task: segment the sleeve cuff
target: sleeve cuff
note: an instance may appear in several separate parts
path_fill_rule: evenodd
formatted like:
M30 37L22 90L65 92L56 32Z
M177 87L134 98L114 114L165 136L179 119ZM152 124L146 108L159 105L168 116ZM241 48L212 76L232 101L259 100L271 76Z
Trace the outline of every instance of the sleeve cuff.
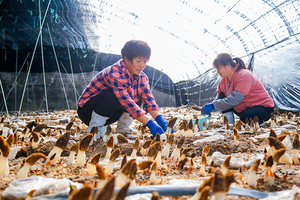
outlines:
M128 114L134 119L144 116L146 114L144 110L140 109L138 110L137 110Z

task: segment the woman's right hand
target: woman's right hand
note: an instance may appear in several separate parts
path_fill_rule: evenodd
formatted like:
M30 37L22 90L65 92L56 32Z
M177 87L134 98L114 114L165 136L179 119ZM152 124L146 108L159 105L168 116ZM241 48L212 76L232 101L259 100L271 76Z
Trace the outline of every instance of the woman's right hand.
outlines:
M202 108L201 112L202 116L204 114L210 114L210 112L214 109L214 105L211 103L207 103L209 104L205 104Z

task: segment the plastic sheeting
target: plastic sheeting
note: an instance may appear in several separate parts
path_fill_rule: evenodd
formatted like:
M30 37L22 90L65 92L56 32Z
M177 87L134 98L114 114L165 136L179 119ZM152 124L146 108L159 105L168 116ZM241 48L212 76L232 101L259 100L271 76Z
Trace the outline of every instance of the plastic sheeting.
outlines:
M198 77L192 80L186 81L182 81L178 83L175 84L176 92L176 98L177 106L182 105L201 105L201 106L212 101L217 95L217 90L218 84L221 80L220 76L217 73L214 69L211 69L206 72Z
M297 40L288 40L276 46L257 53L254 56L254 69L253 71L254 75L258 77L264 85L267 90L274 101L276 107L283 110L296 111L300 111L300 46Z
M90 42L95 46L99 37L88 34L91 21L88 20L92 11L87 10L90 2L69 0L61 1L54 0L40 1L23 0L23 1L11 0L13 1L0 1L0 5L1 15L0 19L1 35L0 62L2 63L0 67L1 74L0 76L4 91L0 90L0 111L4 110L4 103L3 99L5 98L9 111L17 110L40 109L76 109L76 101L83 89L97 72L121 59L120 52L125 40L121 45L116 54L104 53L98 48L92 48ZM153 92L161 97L158 101L159 106L174 106L174 83L166 74L147 65L144 71L149 76L149 83ZM49 107L46 108L45 104L46 100L49 101ZM45 90L48 92L46 97Z
M211 62L216 55L221 52L227 52L233 55L246 58L251 54L273 46L279 42L288 38L298 37L300 29L299 10L300 2L296 0L275 0L271 1L261 0L217 0L213 1L209 0L198 1L192 0L168 0L164 1L156 0L147 1L133 0L117 0L113 1L103 0L12 0L0 2L1 16L0 24L1 30L2 49L11 48L15 50L19 49L19 54L24 53L24 48L32 53L38 37L41 26L42 30L40 37L44 46L52 46L49 31L52 36L53 44L57 47L66 47L73 48L84 53L90 49L100 52L118 54L126 41L134 38L146 41L152 49L152 56L148 64L159 70L163 69L164 73L168 74L174 82L196 78L212 67ZM15 60L15 57L7 58Z
M148 64L160 71L145 70L151 80L149 84L159 91L170 96L174 95L174 86L172 81L178 82L176 89L177 105L190 104L202 105L212 100L216 94L215 90L219 80L217 74L212 69L212 61L219 52L227 52L234 56L242 57L246 63L254 56L253 72L263 83L274 100L276 107L286 110L299 111L299 62L298 58L299 48L300 18L299 12L300 0L275 0L271 1L259 0L248 1L242 0L195 1L191 0L160 1L118 0L114 1L82 0L11 0L9 1L0 1L1 16L0 20L1 36L0 61L0 71L17 73L23 65L23 71L38 72L55 70L59 69L63 72L74 73L89 72L95 69L102 68L103 60L113 58L119 53L125 42L131 39L140 39L146 41L152 49L152 55ZM4 96L12 89L4 90ZM103 53L112 56L105 57ZM45 66L43 70L42 60ZM30 98L25 100L27 104Z
M61 73L57 72L47 72L45 75L45 79L47 92L47 96L46 98L43 77L43 73L31 73L26 84L25 84L27 73L23 72L19 73L17 80L14 72L0 72L0 79L2 83L7 105L9 111L30 110L46 110L48 105L48 110L71 109L77 109L77 102L78 98L85 87L98 71L94 71L82 73ZM170 79L164 74L158 73L154 75L150 73L149 81L152 91L157 103L160 107L169 106L175 106L176 104L173 91L174 86L173 82L169 81L169 84L161 84L161 82ZM6 111L2 93L0 89L0 111ZM170 92L164 92L170 87ZM153 73L158 70L149 70ZM26 88L23 87L27 84Z
M296 39L289 39L275 46L256 53L251 60L251 65L245 61L246 66L250 66L253 70L253 74L261 81L275 103L275 108L291 111L298 112L300 111L300 56L300 45ZM176 83L177 99L177 105L203 105L212 101L217 95L216 91L221 78L213 68L198 77L192 80Z
M82 187L82 184L80 183L73 182L65 178L61 179L48 178L37 176L33 176L27 178L17 179L13 180L9 185L4 191L2 195L3 198L7 200L18 200L25 199L28 193L32 190L36 190L33 195L38 196L55 193L65 193L69 192L71 184L72 185L79 189Z

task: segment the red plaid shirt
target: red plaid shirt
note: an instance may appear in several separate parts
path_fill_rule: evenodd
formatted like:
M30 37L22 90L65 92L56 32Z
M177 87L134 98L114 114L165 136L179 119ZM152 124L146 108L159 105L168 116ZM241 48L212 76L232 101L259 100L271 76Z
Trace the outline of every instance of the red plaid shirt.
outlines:
M78 106L81 107L93 97L97 95L102 91L109 88L113 90L123 109L125 109L134 119L145 115L145 110L146 112L154 110L158 111L159 109L150 90L147 75L143 72L140 73L140 75L131 76L129 72L124 63L123 58L116 63L111 66L107 67L98 73L92 80L84 90L79 98L78 102ZM135 102L137 102L141 99L144 106L144 110L139 107Z

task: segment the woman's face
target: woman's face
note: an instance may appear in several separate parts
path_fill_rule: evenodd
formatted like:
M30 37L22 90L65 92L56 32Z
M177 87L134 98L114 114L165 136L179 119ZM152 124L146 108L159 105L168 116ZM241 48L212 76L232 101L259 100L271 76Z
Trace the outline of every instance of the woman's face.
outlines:
M132 59L134 60L130 61L126 56L125 59L126 66L129 72L132 76L135 75L140 75L140 74L145 67L147 63L148 59L146 58L140 57L136 57Z
M231 66L229 65L231 64L226 64L228 65L219 65L218 67L214 66L214 67L217 71L219 75L223 78L228 78L232 76L233 72L233 70Z

